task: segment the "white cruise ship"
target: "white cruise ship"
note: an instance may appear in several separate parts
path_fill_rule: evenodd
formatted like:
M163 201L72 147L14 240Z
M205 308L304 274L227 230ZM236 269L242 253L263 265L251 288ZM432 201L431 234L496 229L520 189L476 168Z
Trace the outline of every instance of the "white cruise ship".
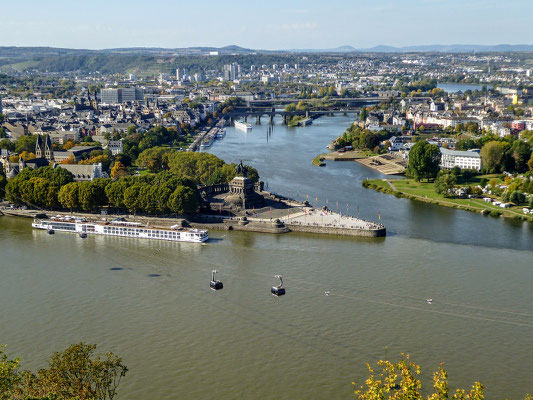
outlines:
M252 128L251 124L241 121L235 121L234 124L236 129L247 131L251 130Z
M32 226L33 228L46 230L50 233L57 231L76 233L84 237L91 234L117 236L146 239L186 242L195 242L200 243L208 240L208 232L204 230L180 227L176 225L169 228L154 227L134 222L129 222L121 218L110 221L88 221L83 218L77 218L66 216L57 216L47 219L34 219Z
M219 128L216 133L215 136L216 139L219 140L224 138L226 134L226 129L224 128Z

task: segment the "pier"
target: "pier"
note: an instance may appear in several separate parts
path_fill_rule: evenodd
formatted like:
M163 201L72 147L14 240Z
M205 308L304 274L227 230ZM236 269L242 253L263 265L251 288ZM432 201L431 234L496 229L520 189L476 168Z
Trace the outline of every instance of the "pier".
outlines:
M318 210L311 208L306 208L298 213L292 215L288 215L282 219L285 225L292 231L355 236L379 237L386 236L386 229L384 225L377 223L329 211Z

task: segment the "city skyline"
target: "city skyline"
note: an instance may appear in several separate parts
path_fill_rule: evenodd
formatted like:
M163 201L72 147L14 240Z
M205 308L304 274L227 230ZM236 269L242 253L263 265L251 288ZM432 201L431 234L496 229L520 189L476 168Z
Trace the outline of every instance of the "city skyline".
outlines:
M118 0L110 4L100 0L93 1L81 14L77 5L61 1L43 3L30 0L23 9L17 4L4 4L0 22L4 28L0 46L45 46L71 48L101 49L123 47L156 47L175 48L201 46L221 47L234 44L245 48L270 50L335 48L346 45L358 48L367 48L379 45L397 46L466 44L481 45L514 44L533 44L533 35L528 28L533 3L523 0L514 0L505 2L472 0L468 2L435 0L408 0L400 3L386 0L369 3L357 1L348 5L336 0L326 3L315 1L295 1L289 4L278 1L270 2L268 8L261 4L251 4L240 1L224 4L210 2L190 4L174 4L166 0L154 0L148 8L137 1Z

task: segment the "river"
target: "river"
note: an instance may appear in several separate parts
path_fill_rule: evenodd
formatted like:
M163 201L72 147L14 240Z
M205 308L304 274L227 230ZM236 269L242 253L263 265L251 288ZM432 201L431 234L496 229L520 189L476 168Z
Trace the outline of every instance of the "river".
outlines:
M267 142L266 123L247 133L228 128L226 138L213 145L209 151L231 162L241 160L256 167L271 191L317 202L347 212L376 220L379 212L390 236L378 239L335 237L292 233L279 236L255 233L211 231L209 244L170 243L94 236L84 239L62 232L51 236L30 228L29 220L0 217L0 342L8 344L8 354L20 357L25 368L42 368L50 354L78 341L98 343L100 350L118 353L130 369L119 390L119 399L212 399L280 398L352 399L352 381L365 381L365 363L409 353L423 368L422 380L429 385L432 371L444 361L453 387L470 386L475 379L486 384L488 398L521 398L530 389L533 364L533 250L531 225L411 201L361 188L361 179L381 175L354 162L328 162L325 168L313 167L310 160L348 126L353 116L322 117L306 128L286 128L277 122ZM276 282L273 274L283 274L287 295L277 299L268 290ZM216 293L208 289L211 269L217 268L225 289Z
M475 91L476 90L481 91L484 85L474 84L451 83L438 83L436 87L440 88L449 93L465 92L467 90Z

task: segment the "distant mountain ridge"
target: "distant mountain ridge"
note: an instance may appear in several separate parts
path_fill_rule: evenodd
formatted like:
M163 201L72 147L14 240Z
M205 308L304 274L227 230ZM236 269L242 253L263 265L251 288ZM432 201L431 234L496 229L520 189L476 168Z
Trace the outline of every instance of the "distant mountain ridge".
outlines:
M489 45L456 44L445 45L434 44L436 45L422 45L397 47L381 45L359 50L363 52L436 52L451 53L474 52L503 52L526 51L533 51L533 45L523 44L511 45L507 44Z
M236 61L246 68L251 65L297 63L302 55L318 55L351 56L359 54L380 53L425 52L429 53L480 52L533 52L533 45L475 45L453 44L451 45L429 45L398 47L381 45L365 49L358 49L348 45L327 49L308 49L270 50L250 49L234 45L219 47L197 47L177 48L143 47L112 48L99 50L44 47L26 47L6 46L0 47L0 73L8 73L30 71L36 71L56 73L79 71L85 73L99 72L104 74L131 73L139 75L153 75L172 72L179 67L194 71L207 69L220 70L227 64ZM324 62L334 62L333 57L324 57Z
M463 52L514 52L533 51L533 45L523 44L512 45L508 44L488 45L456 44L445 45L436 44L432 45L418 45L399 47L380 45L368 48L356 48L350 45L345 45L334 48L320 49L287 49L271 50L243 48L237 45L230 45L222 47L201 46L193 47L173 48L151 47L134 47L112 48L98 50L45 47L34 47L0 46L0 58L20 58L77 55L119 54L170 55L196 55L216 52L220 55L233 55L287 53L355 53L359 52L374 53L426 52L441 52L446 53Z
M447 45L433 44L435 45L418 45L398 47L383 45L379 45L368 48L357 48L347 45L329 49L300 49L278 50L281 51L287 51L293 53L349 53L354 52L387 53L416 52L432 52L453 53L476 52L498 52L533 51L533 45L523 44L511 45L507 44L489 45L455 44Z

